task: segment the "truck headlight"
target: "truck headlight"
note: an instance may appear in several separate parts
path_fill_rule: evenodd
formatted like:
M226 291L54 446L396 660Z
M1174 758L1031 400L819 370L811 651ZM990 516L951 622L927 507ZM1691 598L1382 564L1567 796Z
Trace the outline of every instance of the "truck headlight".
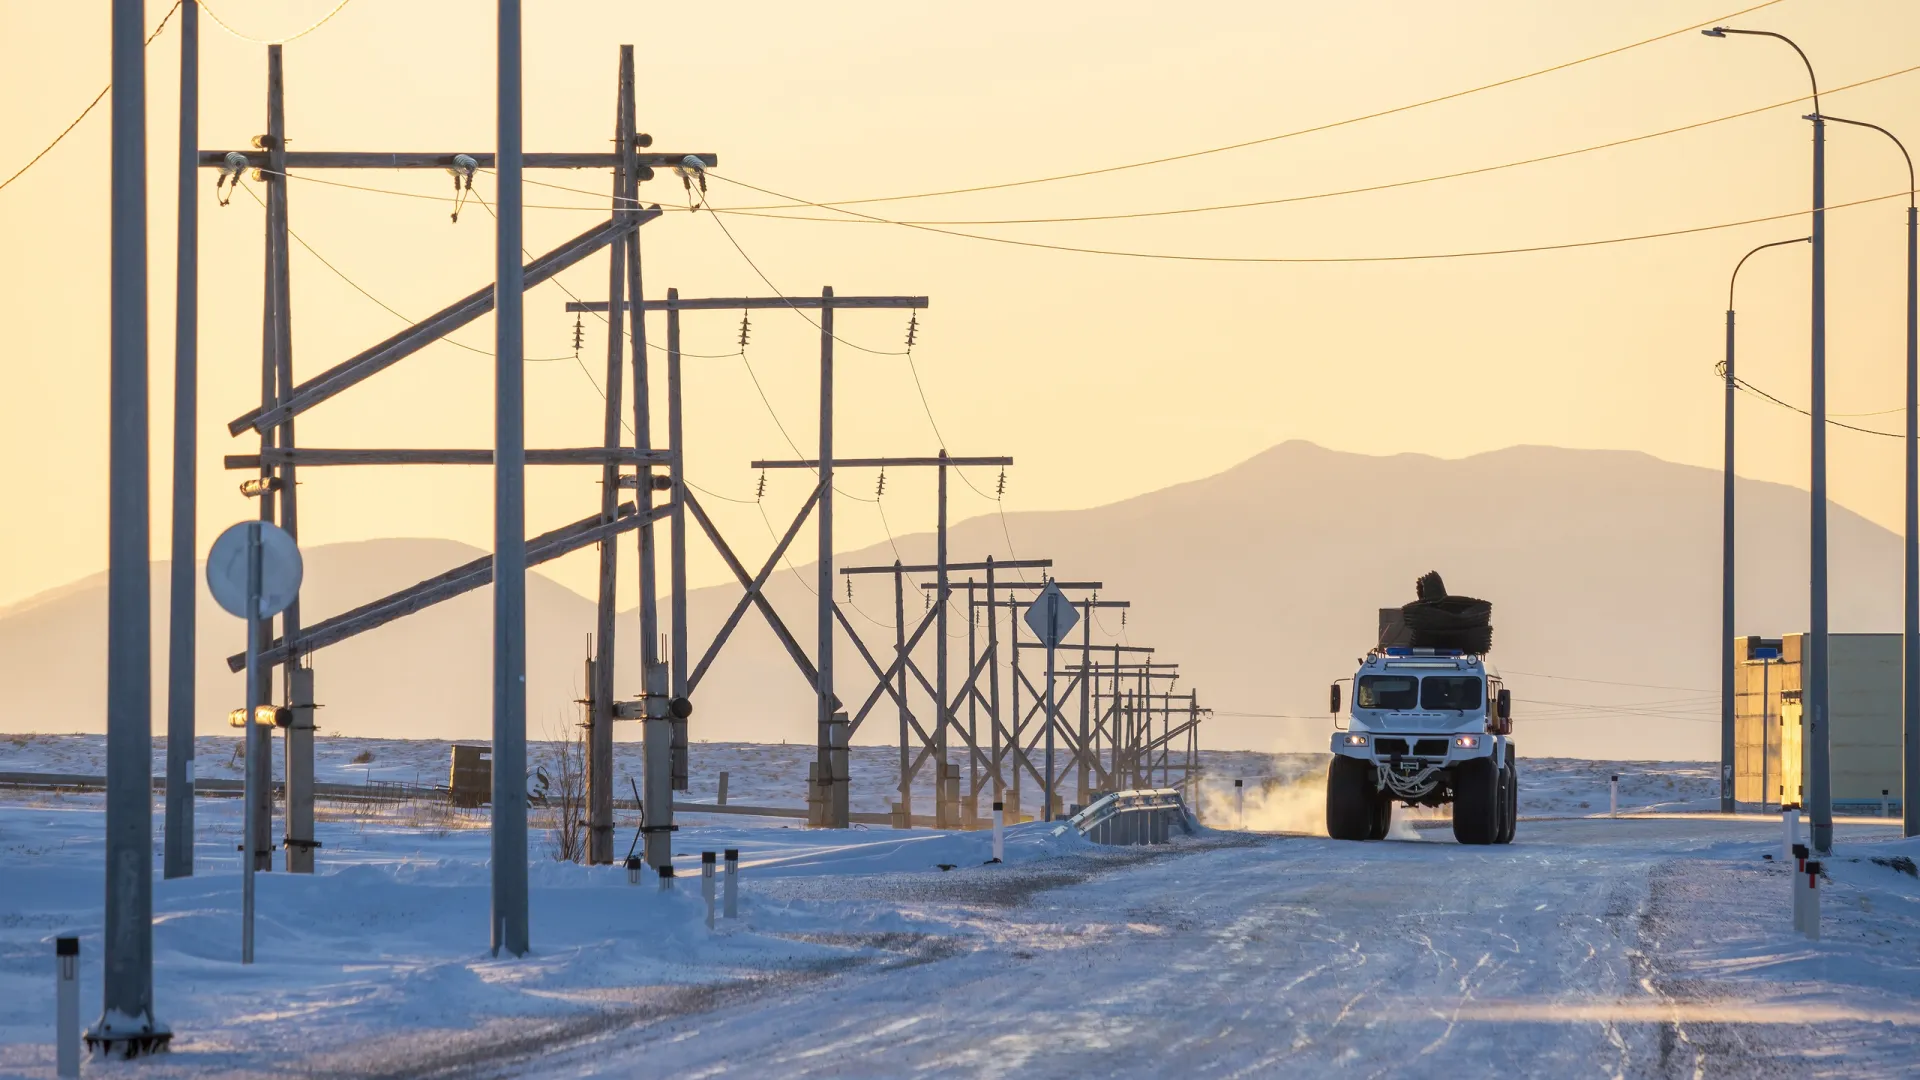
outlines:
M1456 747L1464 749L1477 749L1480 744L1480 736L1476 734L1458 735L1453 741Z
M1352 747L1365 747L1368 743L1368 736L1364 734L1350 734L1346 735L1344 739L1345 745Z

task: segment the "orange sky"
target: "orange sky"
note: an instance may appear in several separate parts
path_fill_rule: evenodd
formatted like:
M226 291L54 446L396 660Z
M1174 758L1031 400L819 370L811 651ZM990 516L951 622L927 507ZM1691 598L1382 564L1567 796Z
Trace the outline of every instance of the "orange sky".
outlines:
M1727 270L1753 244L1805 232L1803 218L1614 247L1439 261L1286 266L1127 259L1028 249L886 226L732 216L726 226L782 290L930 294L915 360L953 452L1014 454L1006 505L1021 509L1089 506L1217 470L1288 437L1374 454L1412 450L1455 456L1516 443L1639 448L1674 461L1719 463L1719 361ZM1165 4L781 5L527 5L527 147L600 150L610 129L618 42L641 53L641 123L661 149L718 151L724 176L818 200L920 192L1097 168L1309 127L1542 68L1724 15L1740 1L1588 5L1475 0L1461 3L1229 3L1173 18ZM1513 162L1710 119L1803 94L1805 77L1784 45L1686 34L1537 79L1366 123L1168 165L979 194L874 204L860 210L909 220L1002 219L1141 211L1309 194ZM1808 198L1805 104L1634 144L1468 178L1271 207L1126 221L960 227L995 236L1135 251L1244 256L1382 255L1515 247L1676 229L1799 210ZM8 393L0 396L0 492L13 526L0 535L0 604L105 567L106 105L0 198ZM295 149L492 149L492 5L356 0L320 30L287 46L289 132ZM445 203L294 182L292 227L361 287L413 318L483 285L491 274L492 222L476 208L450 224ZM202 541L251 510L218 458L251 448L223 425L257 400L262 212L244 193L222 208L202 174ZM1838 413L1877 413L1901 402L1903 205L1893 200L1831 214L1830 406ZM491 360L441 344L301 417L300 442L312 446L487 445L491 437ZM108 72L106 5L11 5L0 16L0 174L12 173L97 93ZM305 542L430 534L489 543L490 473L481 467L303 473ZM1795 35L1833 88L1919 63L1920 9L1888 0L1782 0L1739 21ZM171 27L150 49L155 552L166 551L177 39ZM752 457L791 455L738 358L688 359L689 476L714 492L750 497ZM1806 402L1806 256L1792 247L1750 263L1742 284L1743 374L1792 403ZM547 285L528 295L528 356L567 358L529 369L529 436L537 446L598 442L598 397L572 359L564 295ZM843 453L923 453L937 446L902 358L842 351L839 429ZM298 248L293 254L295 370L308 375L393 332L401 324ZM646 228L647 288L700 296L767 291L709 215L677 213ZM203 19L203 146L238 147L263 127L264 50ZM815 332L795 317L756 318L749 357L786 429L804 449L814 440ZM1897 529L1900 504L1899 442L1839 431L1832 438L1834 497ZM1743 474L1806 483L1805 420L1743 400ZM1888 195L1906 184L1896 152L1869 131L1832 132L1830 201ZM843 504L841 542L851 548L932 524L924 480L889 476L886 523L871 505ZM1830 96L1826 109L1920 134L1920 71ZM596 470L542 470L529 494L531 532L579 518L597 507ZM335 0L219 0L212 9L242 33L270 37L307 25ZM842 335L878 350L898 350L906 327L896 312L844 316ZM586 227L593 211L528 210L528 245L538 251ZM688 351L733 353L737 316L688 317ZM755 508L706 500L747 554L768 546ZM438 172L327 177L439 198L450 182ZM591 260L562 279L583 297L604 294L605 262ZM605 197L529 188L528 202L597 207ZM792 475L769 482L776 523L802 495ZM548 570L585 590L593 561L583 553ZM753 192L716 180L715 206L762 204ZM991 504L956 485L955 517L990 511ZM604 334L588 320L586 367L604 366ZM703 549L693 555L696 585L726 570ZM684 207L678 183L663 175L648 196ZM598 192L601 174L535 176ZM456 336L489 348L490 320ZM1898 414L1850 421L1898 431Z

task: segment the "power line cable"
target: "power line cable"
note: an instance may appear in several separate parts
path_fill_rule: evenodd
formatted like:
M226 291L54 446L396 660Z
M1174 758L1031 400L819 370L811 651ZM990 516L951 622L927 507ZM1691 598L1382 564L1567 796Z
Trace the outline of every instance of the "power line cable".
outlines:
M1727 222L1609 238L1493 249L1373 256L1224 256L1145 252L1066 245L965 232L957 230L899 222L821 204L808 204L914 230L1005 245L1074 253L1138 259L1204 263L1252 264L1345 264L1432 261L1590 248L1716 231L1797 217L1809 212L1801 210ZM1826 206L1829 211L1910 196L1910 192L1903 191ZM781 199L789 196L739 180L715 174L718 179Z
M393 316L410 325L417 325L416 321L385 302L362 286L319 252L290 227L288 233L305 251L358 293ZM494 352L465 344L449 336L443 335L435 339L475 354L490 357L496 356ZM571 356L537 357L523 357L523 362L534 363L556 362L579 357ZM266 205L258 193L242 180L235 180L264 211Z
M889 224L939 226L982 226L1048 224L1147 219L1283 205L1398 189L1486 174L1593 153L1699 129L1805 102L1812 96L1802 96L1709 119L1647 133L1533 157L1421 177L1301 195L1167 209L1050 217L983 219L897 219L834 217L768 213L763 211L809 206L836 210L843 204L792 202L783 205L720 207L715 212L782 220L859 224ZM1830 89L1828 95L1920 71L1920 64Z
M0 184L0 190L4 190L46 156L76 128L110 92L112 85L110 81L75 118L46 146L24 165ZM179 9L181 0L176 0L145 40L143 47L151 45Z
M1732 379L1736 386L1750 394L1757 396L1773 404L1810 418L1812 414L1809 410L1792 405L1736 376ZM1829 425L1865 434L1889 438L1902 439L1906 436L1902 433L1888 432L1845 423L1829 415L1826 420Z
M1663 689L1702 694L1719 694L1718 690L1705 690L1696 688L1665 685L1578 678L1565 676L1515 670L1502 668L1500 675L1515 675L1556 680L1640 688Z
M1124 164L1013 181L905 195L841 200L826 204L804 204L834 207L847 205L902 201L1013 188L1106 174L1192 159L1266 144L1406 112L1514 84L1616 55L1647 45L1729 21L1776 4L1782 0L1766 1L1702 22L1552 66L1426 99L1322 124L1220 146Z
M298 39L312 33L328 23L349 4L352 0L340 0L335 6L319 19L302 30L284 37L273 39L255 37L241 32L226 22L203 0L195 0L218 27L239 40L260 45L281 45Z
M821 332L826 333L822 325L792 303L791 299L779 290L744 249L719 217L710 215L735 250L769 289L782 301L787 304L788 309ZM847 340L836 334L830 334L834 341L866 353L883 356L905 356L905 351L893 351L872 349ZM706 206L704 192L701 197L701 206Z

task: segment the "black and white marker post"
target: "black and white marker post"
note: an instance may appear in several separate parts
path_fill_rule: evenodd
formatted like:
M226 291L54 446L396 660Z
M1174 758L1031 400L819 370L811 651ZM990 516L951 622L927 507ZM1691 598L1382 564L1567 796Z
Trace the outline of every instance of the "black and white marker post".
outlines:
M702 893L705 904L705 925L710 930L714 929L716 890L715 874L717 866L716 851L702 851L701 859Z
M738 918L737 884L739 864L739 854L737 849L724 849L723 917L729 919Z
M80 1077L79 983L78 978L79 938L70 936L56 938L56 1075L63 1079Z
M247 624L245 735L244 819L241 862L243 883L241 963L252 964L254 951L255 869L262 853L251 849L257 841L256 796L272 777L259 775L258 739L269 737L271 729L262 732L258 717L265 703L258 700L260 681L255 678L259 662L261 627L296 600L303 575L303 560L292 536L273 523L255 520L236 523L218 537L209 552L206 572L210 591L223 609Z
M992 802L992 862L999 863L1004 862L1004 803L998 799Z

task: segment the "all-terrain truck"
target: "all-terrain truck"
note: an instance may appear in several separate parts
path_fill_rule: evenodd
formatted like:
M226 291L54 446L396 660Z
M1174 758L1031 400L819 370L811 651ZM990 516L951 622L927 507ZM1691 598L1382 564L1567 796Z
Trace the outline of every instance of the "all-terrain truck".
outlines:
M1341 684L1333 683L1330 698L1335 721L1327 786L1326 817L1328 835L1339 840L1379 840L1388 834L1393 804L1436 807L1452 803L1454 836L1462 844L1505 844L1515 837L1518 785L1515 750L1511 734L1511 696L1485 654L1491 644L1490 605L1483 601L1447 596L1436 573L1421 578L1417 603L1382 611L1381 645L1369 652L1354 675L1351 707L1343 717Z

